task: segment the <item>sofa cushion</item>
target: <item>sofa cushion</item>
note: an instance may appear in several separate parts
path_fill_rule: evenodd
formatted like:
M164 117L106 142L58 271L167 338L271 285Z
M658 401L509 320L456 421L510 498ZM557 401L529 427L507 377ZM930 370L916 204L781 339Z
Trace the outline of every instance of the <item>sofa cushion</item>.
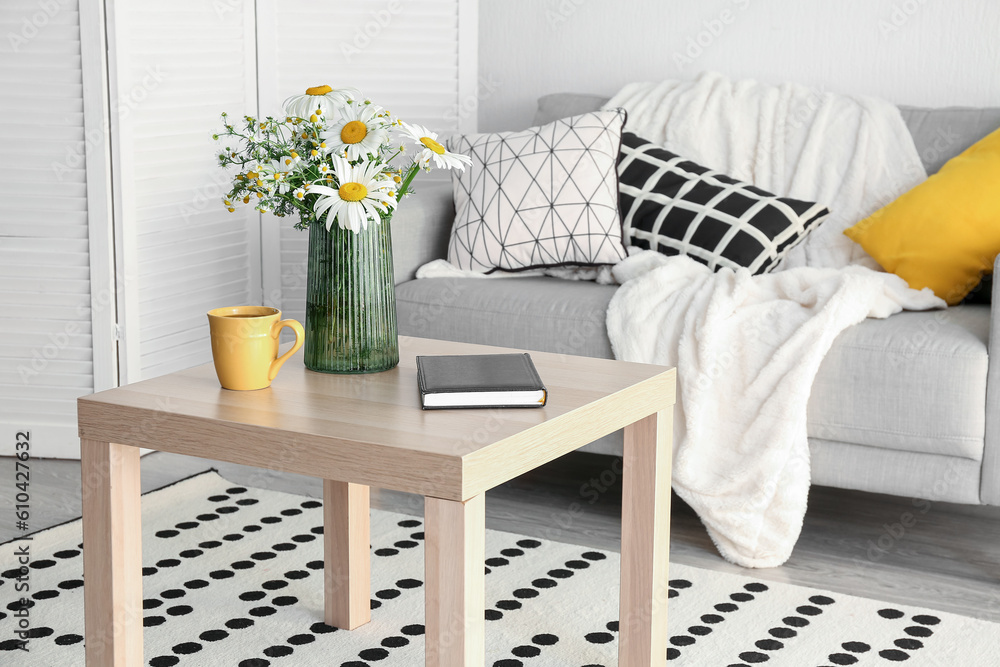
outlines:
M414 280L397 285L397 319L399 334L585 356L609 358L613 356L605 325L606 308L617 287L545 277L498 278L439 278Z
M459 135L447 141L450 150L469 156L472 164L465 171L452 173L456 212L447 259L454 266L474 272L517 271L546 267L613 265L625 258L618 202L617 164L625 115L621 109L589 112L518 132Z
M994 260L1000 252L1000 191L995 187L1000 181L1000 130L999 128L947 163L935 174L843 233L860 245L884 268L902 277L916 290L929 287L950 305L959 304L992 268Z
M639 248L656 250L668 256L685 255L708 266L711 270L747 268L754 275L765 273L774 268L794 246L829 215L829 209L818 203L779 197L756 187L690 161L630 132L624 132L618 166L621 215L626 243Z
M808 434L812 438L900 450L957 456L977 460L981 459L985 434L985 401L988 360L987 347L990 318L989 307L968 305L940 311L900 313L884 320L868 320L841 333L824 360L814 382L808 408Z
M808 433L810 438L981 460L984 440L987 350L990 314L989 307L966 305L935 312L901 313L884 320L867 320L845 331L835 341L816 377L808 407ZM421 279L397 285L398 326L400 334L586 356L611 358L613 354L605 325L606 309L617 287L543 277L470 279Z

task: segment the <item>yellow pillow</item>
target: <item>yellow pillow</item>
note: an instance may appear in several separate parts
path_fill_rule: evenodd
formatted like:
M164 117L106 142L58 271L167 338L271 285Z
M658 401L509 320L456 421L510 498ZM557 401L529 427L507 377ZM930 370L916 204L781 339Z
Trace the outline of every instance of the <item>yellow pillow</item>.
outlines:
M1000 252L1000 131L998 129L946 163L939 172L843 233L859 244L885 269L902 277L915 289L930 288L950 305L958 304L980 281L983 275L991 272L995 258Z

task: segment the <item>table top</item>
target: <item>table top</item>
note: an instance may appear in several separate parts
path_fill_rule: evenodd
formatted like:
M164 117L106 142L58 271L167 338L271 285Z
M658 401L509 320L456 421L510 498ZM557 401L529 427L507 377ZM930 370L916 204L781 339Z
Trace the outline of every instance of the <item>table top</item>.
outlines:
M422 410L417 386L416 355L505 353L519 350L400 336L400 366L387 372L358 375L321 374L305 370L300 352L290 359L268 389L235 392L220 388L212 363L80 398L78 404L80 437L249 465L463 501L653 413L670 409L675 399L675 370L659 366L533 351L529 353L549 393L545 408Z

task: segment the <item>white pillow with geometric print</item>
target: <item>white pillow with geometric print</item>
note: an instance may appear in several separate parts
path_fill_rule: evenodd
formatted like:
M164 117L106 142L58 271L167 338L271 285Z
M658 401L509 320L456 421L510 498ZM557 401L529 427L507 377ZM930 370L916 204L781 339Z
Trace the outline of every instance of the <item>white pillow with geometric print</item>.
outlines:
M448 263L465 270L486 273L556 267L598 266L615 264L626 258L618 202L617 165L625 116L623 109L590 112L522 131L455 136L448 143L449 150L470 156L473 164L462 172L452 171L456 216L449 244Z

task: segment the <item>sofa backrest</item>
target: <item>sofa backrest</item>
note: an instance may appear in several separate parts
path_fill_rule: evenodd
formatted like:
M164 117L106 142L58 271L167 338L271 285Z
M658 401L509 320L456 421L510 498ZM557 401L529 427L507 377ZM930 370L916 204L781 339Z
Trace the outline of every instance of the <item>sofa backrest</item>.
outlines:
M450 184L428 184L420 187L420 194L395 213L392 228L396 283L413 279L417 268L432 260L446 257L454 208ZM932 109L906 106L900 108L928 174L936 172L943 163L1000 126L1000 108L954 108ZM534 125L542 125L557 119L597 110L610 99L605 96L588 94L558 93L539 98Z
M611 99L609 97L589 94L575 93L555 93L542 96L538 101L538 107L534 116L533 125L543 125L558 119L578 115L599 109Z
M963 107L931 108L900 106L902 116L913 138L919 155L928 174L934 173L948 160L961 152L983 137L1000 127L1000 108L969 108ZM533 125L542 125L557 119L597 110L611 98L605 96L571 93L557 93L540 97Z
M977 108L961 107L931 108L899 106L903 118L913 138L919 154L926 170L930 174L937 172L944 163L996 129L1000 126L1000 108Z

